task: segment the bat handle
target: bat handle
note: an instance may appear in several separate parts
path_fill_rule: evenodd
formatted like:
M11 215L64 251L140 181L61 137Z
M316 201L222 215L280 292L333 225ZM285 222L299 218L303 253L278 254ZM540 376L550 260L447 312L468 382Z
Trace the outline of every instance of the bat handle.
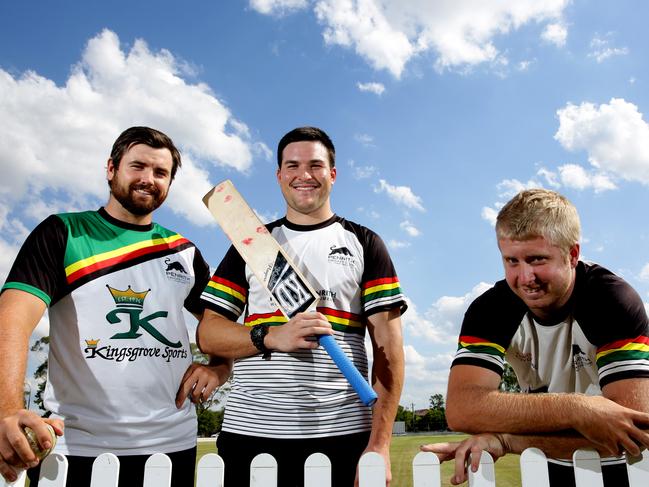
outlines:
M340 347L332 335L319 335L318 338L319 343L327 352L358 395L363 403L367 406L373 406L377 399L377 395L365 379Z

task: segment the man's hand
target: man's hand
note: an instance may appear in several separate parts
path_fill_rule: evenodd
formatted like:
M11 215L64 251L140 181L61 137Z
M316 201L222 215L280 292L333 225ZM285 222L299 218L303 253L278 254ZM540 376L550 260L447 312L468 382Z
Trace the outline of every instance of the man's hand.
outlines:
M366 453L370 452L374 452L378 453L383 457L385 465L386 473L386 487L390 487L392 477L391 472L391 464L389 447L381 448L373 448L368 446L363 452L361 456ZM354 487L359 487L359 476L358 467L357 465Z
M280 326L273 326L269 328L269 332L265 339L265 344L267 348L284 352L291 352L303 349L314 349L318 347L318 343L315 339L315 335L331 335L333 332L331 325L323 314L314 311L299 313L286 323Z
M63 421L56 419L46 419L42 418L32 411L21 409L5 413L0 421L0 473L7 481L12 482L17 479L17 470L34 467L40 462L30 447L22 428L29 426L34 432L42 449L47 449L52 447L50 433L45 424L50 424L58 436L62 436L64 428Z
M175 401L176 407L180 409L184 405L185 399L189 397L192 403L201 403L208 399L216 389L227 381L229 377L229 369L225 369L221 366L204 365L196 363L192 363L183 376Z
M633 456L641 455L641 447L649 448L649 433L642 428L649 428L649 414L625 407L611 400L601 396L582 396L585 404L582 412L575 417L574 429L594 444L595 448L604 456L619 456L624 450Z
M458 485L468 480L467 468L470 466L472 472L477 472L480 462L480 458L483 451L489 452L495 461L507 453L507 447L501 435L491 434L474 435L461 442L456 442L436 443L423 445L419 448L422 451L435 453L441 462L455 459L455 471L450 480L451 484Z

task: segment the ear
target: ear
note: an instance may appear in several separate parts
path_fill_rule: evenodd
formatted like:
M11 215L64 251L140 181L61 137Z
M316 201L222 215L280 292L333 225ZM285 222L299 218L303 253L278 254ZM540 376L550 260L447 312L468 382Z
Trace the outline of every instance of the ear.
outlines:
M281 179L280 168L278 168L276 172L276 175L277 181L280 185L281 183Z
M580 243L576 243L570 248L569 252L569 256L571 267L575 268L577 265L579 259L580 253Z
M337 175L337 171L335 166L330 169L330 177L332 184L335 183Z
M111 182L113 178L115 173L115 169L112 158L109 158L107 162L106 171L106 179Z

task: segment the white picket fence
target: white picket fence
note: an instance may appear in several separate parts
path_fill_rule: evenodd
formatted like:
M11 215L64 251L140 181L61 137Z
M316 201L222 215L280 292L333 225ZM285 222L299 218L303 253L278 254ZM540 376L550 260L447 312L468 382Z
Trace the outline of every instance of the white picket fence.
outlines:
M520 458L522 487L549 487L548 473L546 457L540 449L531 448L524 451ZM603 487L599 454L592 450L578 450L573 456L576 487ZM419 452L413 460L413 487L441 487L441 471L439 462L435 454ZM217 454L205 454L198 463L196 487L224 487L224 462ZM111 453L105 453L97 457L93 465L91 487L118 487L119 459ZM359 487L385 487L385 470L383 458L376 453L365 453L359 463ZM169 487L171 480L171 460L161 453L150 456L146 463L143 487ZM307 458L305 465L305 486L310 487L331 487L331 465L329 459L321 453L316 453ZM64 455L53 453L43 461L39 487L65 487L68 468L67 460ZM277 487L277 463L271 455L261 454L253 459L250 472L251 487ZM473 487L497 487L493 461L489 453L482 453L479 471L475 473L469 472L468 486ZM627 460L630 487L649 487L649 451L644 451L643 456ZM0 487L24 487L26 477L23 471L15 483L4 483L0 479Z

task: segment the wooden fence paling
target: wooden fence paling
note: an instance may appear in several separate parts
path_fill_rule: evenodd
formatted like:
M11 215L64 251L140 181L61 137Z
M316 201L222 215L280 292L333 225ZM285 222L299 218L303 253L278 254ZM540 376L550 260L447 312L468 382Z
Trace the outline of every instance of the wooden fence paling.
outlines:
M42 461L39 485L41 487L65 487L68 469L68 460L64 455L56 453L52 453Z
M549 487L549 475L546 456L539 448L527 448L521 455L520 460L522 487Z
M331 487L331 463L328 457L321 453L314 453L309 456L305 462L304 485L308 485L310 487Z
M172 464L170 459L167 455L160 453L156 453L148 458L145 463L143 487L170 487L171 483L171 472Z
M479 467L476 472L472 472L470 467L468 473L468 485L472 487L493 487L496 485L495 480L495 474L493 458L491 456L487 451L483 451L480 457Z
M649 485L649 450L644 450L641 456L627 459L627 469L630 487L637 487Z
M600 457L595 450L586 449L584 450L579 450L574 452L573 457L575 480L576 487L603 487L603 481L601 471Z
M573 456L576 487L601 487L603 483L599 455L593 450L578 450ZM522 487L549 487L546 456L538 449L530 448L520 456ZM413 460L413 487L441 487L441 472L437 458L433 453L418 453ZM207 454L202 457L197 466L197 487L234 487L223 484L224 463L217 454ZM360 487L385 487L385 469L383 459L378 453L366 453L359 462L359 475ZM169 487L171 478L171 461L165 454L154 454L146 461L143 487ZM119 460L111 453L99 455L93 465L91 487L116 487L119 471ZM253 459L250 471L251 487L277 487L277 463L273 457L262 453ZM64 487L68 469L67 459L63 454L53 453L42 462L40 487ZM310 487L331 487L330 473L331 467L329 459L323 454L313 454L306 460L304 473L306 485ZM649 487L649 451L644 451L642 457L626 459L630 487ZM478 472L469 472L469 487L497 487L492 457L483 451ZM15 483L6 483L0 478L0 487L24 487L25 476L23 471Z
M250 476L250 487L277 487L277 462L271 455L264 453L254 457L251 463Z
M439 460L437 456L431 452L419 452L413 460L413 484L418 487L441 487L441 472Z
M113 453L103 453L96 458L93 463L90 487L118 487L120 466L119 460Z
M224 463L220 456L214 453L204 454L201 458L198 463L196 477L196 487L223 487L224 477Z

